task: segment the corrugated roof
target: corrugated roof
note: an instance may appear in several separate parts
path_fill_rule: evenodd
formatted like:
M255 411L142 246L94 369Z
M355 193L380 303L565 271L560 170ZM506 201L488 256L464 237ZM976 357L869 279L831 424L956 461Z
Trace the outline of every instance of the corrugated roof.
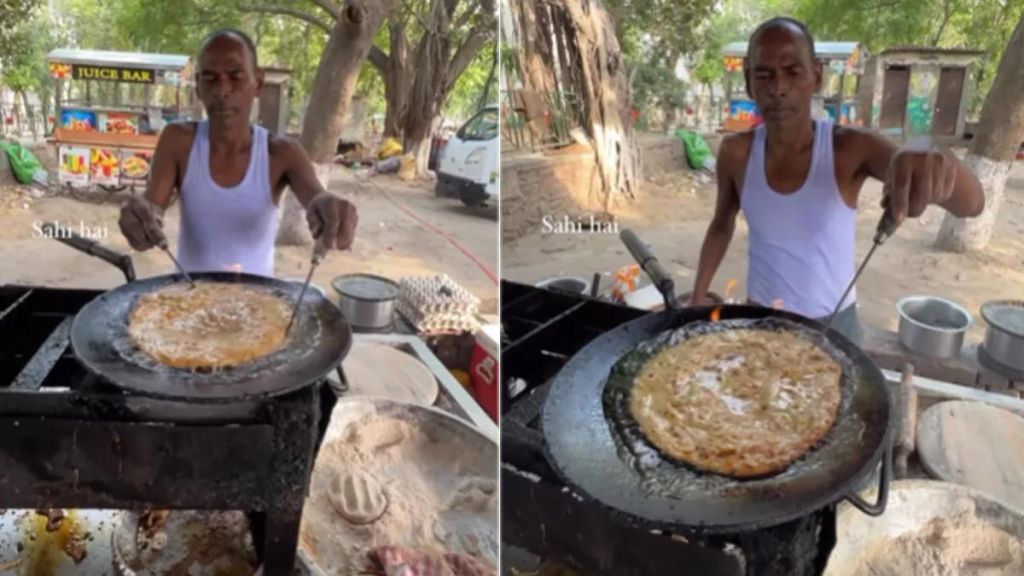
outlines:
M854 51L860 47L860 43L853 42L815 41L815 50L817 58L847 58L852 55ZM723 55L729 57L743 57L747 56L748 41L729 43L723 50Z
M880 54L883 55L899 53L922 53L937 54L960 55L982 55L985 51L974 49L961 47L953 48L943 48L928 46L906 45L899 45L884 49Z
M92 65L102 65L178 71L183 69L188 65L190 58L185 55L138 53L95 50L63 49L54 49L47 56L48 61L71 64Z

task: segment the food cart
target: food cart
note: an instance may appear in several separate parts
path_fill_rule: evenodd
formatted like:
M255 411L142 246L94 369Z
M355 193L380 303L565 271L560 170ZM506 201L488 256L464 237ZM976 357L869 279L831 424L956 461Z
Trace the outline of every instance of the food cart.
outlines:
M815 95L812 105L812 114L817 118L829 118L834 122L844 125L860 125L861 121L856 114L856 97L867 54L862 45L855 42L815 42L816 57L823 63L823 78L821 91ZM723 51L727 103L723 110L724 116L721 130L728 132L745 131L762 122L755 104L746 93L743 72L743 62L747 53L747 41L727 44Z
M191 69L189 56L69 49L59 49L49 52L47 59L50 75L56 79L54 128L51 141L58 153L58 179L60 184L79 191L98 186L109 191L144 185L149 175L151 161L160 130L166 123L185 118L181 112L191 110L192 91L186 88L183 102L182 88L190 85Z

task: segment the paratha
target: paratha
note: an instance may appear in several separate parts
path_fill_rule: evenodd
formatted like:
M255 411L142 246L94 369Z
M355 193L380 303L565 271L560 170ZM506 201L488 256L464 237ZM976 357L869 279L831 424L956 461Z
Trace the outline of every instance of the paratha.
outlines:
M129 317L128 332L135 346L151 358L167 366L189 369L215 369L237 366L269 355L283 344L292 308L281 298L266 289L234 283L200 282L194 288L185 283L175 284L140 297Z
M646 439L663 454L701 470L736 477L759 477L781 472L813 446L829 431L837 418L841 396L842 366L821 347L791 331L736 329L697 335L656 354L640 369L630 394L629 409Z

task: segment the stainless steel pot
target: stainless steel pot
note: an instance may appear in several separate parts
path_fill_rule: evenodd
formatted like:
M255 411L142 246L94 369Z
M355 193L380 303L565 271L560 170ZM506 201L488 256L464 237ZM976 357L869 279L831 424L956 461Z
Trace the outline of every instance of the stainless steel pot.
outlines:
M556 277L543 280L535 285L538 287L577 294L585 294L590 290L591 283L581 278L573 277Z
M900 299L897 304L899 315L899 337L902 344L911 351L931 357L946 358L958 356L961 351L965 334L973 323L973 318L967 310L953 302L932 296L914 296Z
M339 306L345 317L352 326L357 328L374 329L387 328L393 324L395 306L399 293L399 285L385 277L369 274L350 274L336 277L332 281L332 285L339 296Z
M981 308L981 315L988 324L984 347L985 351L991 359L1003 365L1019 371L1024 371L1024 301L995 301L986 303Z

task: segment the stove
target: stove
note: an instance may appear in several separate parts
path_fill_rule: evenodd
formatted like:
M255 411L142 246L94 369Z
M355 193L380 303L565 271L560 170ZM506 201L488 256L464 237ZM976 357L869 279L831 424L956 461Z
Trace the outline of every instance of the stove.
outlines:
M302 508L314 460L336 398L325 380L276 398L213 405L161 400L124 391L96 378L80 365L69 347L69 333L75 314L102 291L0 285L0 508L20 508L243 510L250 514L257 551L267 576L281 576L293 573Z
M598 335L649 312L625 307L590 297L503 281L501 285L502 350L501 355L502 402L501 439L502 542L542 557L563 561L593 575L638 576L678 575L682 565L690 573L705 576L820 576L835 542L835 508L830 506L795 521L768 529L713 537L690 533L670 533L634 528L601 504L571 492L546 461L540 415L552 379L566 361Z

